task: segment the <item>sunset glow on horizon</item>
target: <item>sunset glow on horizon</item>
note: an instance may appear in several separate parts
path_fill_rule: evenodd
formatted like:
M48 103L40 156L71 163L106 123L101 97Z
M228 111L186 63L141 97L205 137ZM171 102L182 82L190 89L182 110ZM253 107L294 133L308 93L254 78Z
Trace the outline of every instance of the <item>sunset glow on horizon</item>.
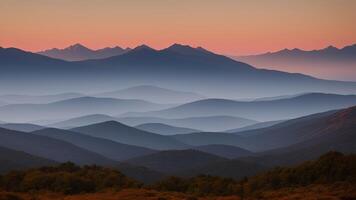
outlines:
M284 48L319 49L331 45L341 47L356 43L356 28L355 24L356 14L356 1L348 0L299 0L289 1L277 0L253 1L231 0L215 1L211 0L201 1L156 0L148 1L140 0L126 1L104 0L79 0L75 1L67 0L58 1L38 0L0 0L0 47L15 47L31 51L38 51L50 48L63 48L76 43L80 43L90 48L96 49L109 46L132 47L142 44L146 44L158 49L164 48L174 43L188 44L194 46L200 46L218 53L230 55L247 55L279 50Z

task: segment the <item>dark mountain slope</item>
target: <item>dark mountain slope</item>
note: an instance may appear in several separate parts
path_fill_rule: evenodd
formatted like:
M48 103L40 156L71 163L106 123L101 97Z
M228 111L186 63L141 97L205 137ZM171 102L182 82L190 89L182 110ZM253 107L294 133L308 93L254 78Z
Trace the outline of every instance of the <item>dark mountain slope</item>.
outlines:
M226 145L210 144L212 145L207 145L194 147L194 149L200 151L226 158L232 159L241 157L245 157L253 154L253 153L249 151L235 146Z
M167 135L184 134L196 132L201 132L200 130L187 128L181 127L177 127L164 124L160 123L145 123L147 124L143 124L136 126L135 127L135 128L146 131L163 135Z
M0 127L6 129L19 131L26 132L30 132L38 130L45 128L45 127L34 124L20 123L7 123L3 124L0 124Z
M26 63L31 66L31 65L35 64L36 65L40 64L41 65L52 64L56 65L61 64L66 64L70 63L62 60L49 58L49 57L33 53L24 51L16 48L1 48L0 46L0 54L1 66L3 66L20 63L22 64Z
M349 125L344 124L339 126L335 126L330 122L329 118L333 116L338 111L327 111L329 112L320 113L286 121L269 127L260 129L238 132L237 134L231 133L198 133L175 135L173 137L187 144L194 145L221 144L237 146L252 151L263 151L287 147L291 145L309 141L312 140L321 141L321 137L330 136L339 132L350 131Z
M172 138L165 136L140 130L120 123L115 121L110 121L71 129L72 131L81 133L89 135L96 137L104 138L115 141L121 143L145 147L149 148L162 150L163 149L178 149L187 148L187 145Z
M258 129L265 128L275 125L284 121L285 120L279 120L275 121L269 121L257 123L252 125L246 126L239 128L232 129L224 131L225 132L229 133L233 133L238 134L237 132L240 132L245 131Z
M228 133L208 132L201 132L199 133L182 134L170 136L173 138L186 144L194 146L200 146L216 144L226 145L235 146L239 147L243 141L244 138L240 136L233 134Z
M271 165L288 165L298 163L302 161L313 159L329 151L338 151L344 153L356 153L356 107L351 107L323 117L318 120L322 124L316 132L317 133L309 132L315 136L309 140L303 141L286 147L264 152L256 160L267 163ZM314 122L315 126L320 125L316 122Z
M42 158L28 154L24 152L10 149L4 147L0 147L0 164L1 162L0 169L0 173L4 173L9 171L12 170L16 170L35 167L45 166L52 165L56 164L56 162Z
M43 129L38 131L32 132L33 134L45 136L64 141L71 143L77 146L102 155L108 158L119 161L129 159L134 157L146 155L156 151L150 149L141 147L124 144L105 139L74 132L65 130L50 128L46 128L48 129Z
M181 171L192 169L206 165L215 162L224 161L227 159L210 154L194 150L173 150L169 151L163 151L155 153L150 155L139 157L125 161L132 164L146 167L160 172L171 173L175 173Z
M239 136L244 136L242 141L240 143L244 148L251 149L255 151L262 151L285 147L301 142L303 142L323 135L323 131L325 127L329 127L327 118L337 111L327 111L329 112L320 113L286 121L270 127L255 130L239 132L238 133Z
M43 136L22 132L9 130L0 128L0 146L20 151L23 151L30 154L59 162L64 162L71 161L80 164L90 164L111 165L115 165L114 161L113 161L98 154L85 150L74 145L70 143Z

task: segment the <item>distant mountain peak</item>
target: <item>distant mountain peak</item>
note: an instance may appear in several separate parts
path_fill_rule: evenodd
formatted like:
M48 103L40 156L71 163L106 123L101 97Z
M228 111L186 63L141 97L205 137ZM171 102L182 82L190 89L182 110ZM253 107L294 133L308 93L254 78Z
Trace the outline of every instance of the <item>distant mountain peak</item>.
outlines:
M341 50L331 45L330 45L325 48L318 51L322 51L330 53L334 53L334 52L336 53Z
M183 48L187 48L192 49L194 48L188 45L185 45L177 43L175 43L173 44L166 49L170 49Z
M202 51L212 53L212 52L200 46L199 46L195 49Z
M77 43L75 44L70 46L64 49L73 50L87 50L92 51L92 50L79 43Z
M121 126L119 127L125 126L125 127L127 126L117 121L111 120L107 121L94 124L89 125L89 126L94 125L107 126L112 127Z
M133 49L131 50L133 51L148 50L156 50L147 45L143 44L141 45L140 45L136 47Z
M127 52L132 50L128 48L124 49L118 46L112 47L108 47L100 49L94 50L90 49L79 43L77 43L63 49L61 49L55 48L42 51L36 53L50 57L69 61L78 61L92 59L101 59L110 57L120 55Z
M290 51L297 52L301 52L302 50L298 48L294 48Z
M175 43L174 44L170 46L165 49L161 50L164 51L169 51L178 53L182 54L186 54L190 55L195 54L195 55L200 54L204 54L209 53L207 54L211 54L213 53L201 47L199 47L195 48L189 45L186 45Z
M339 49L331 45L330 45L324 49L333 49L337 50Z

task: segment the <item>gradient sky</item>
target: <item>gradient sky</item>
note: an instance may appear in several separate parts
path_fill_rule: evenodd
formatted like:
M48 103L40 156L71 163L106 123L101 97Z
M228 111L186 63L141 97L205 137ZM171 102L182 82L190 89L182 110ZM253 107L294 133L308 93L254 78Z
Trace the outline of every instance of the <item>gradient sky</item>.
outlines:
M134 47L144 43L159 49L174 43L189 44L193 46L202 46L215 52L232 55L242 55L259 53L287 48L318 49L330 45L338 47L356 43L356 0L350 0L127 0L123 1L117 0L0 0L0 46L7 47L16 47L32 51L36 51L54 47L62 48L78 42L95 49L110 46Z

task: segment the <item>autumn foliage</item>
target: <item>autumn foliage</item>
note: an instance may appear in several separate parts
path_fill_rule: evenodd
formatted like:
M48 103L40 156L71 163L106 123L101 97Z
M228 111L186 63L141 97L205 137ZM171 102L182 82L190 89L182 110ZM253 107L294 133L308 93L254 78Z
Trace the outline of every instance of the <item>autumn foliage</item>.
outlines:
M65 163L55 167L45 167L23 171L14 171L10 172L5 175L0 177L0 186L3 190L15 192L22 192L45 191L57 192L67 194L71 194L92 192L96 192L104 189L111 188L119 189L124 188L130 188L139 187L140 183L129 178L116 170L97 166L87 166L81 167L77 166L72 163Z
M356 155L346 155L336 152L331 152L322 156L318 160L306 162L295 167L279 167L249 178L245 178L241 180L204 175L189 178L169 177L154 184L145 186L138 182L127 177L118 171L113 169L96 166L77 166L72 163L66 163L53 167L45 167L21 171L12 171L0 177L0 200L7 200L34 199L28 194L36 194L39 200L46 199L94 199L133 199L284 199L286 195L293 196L298 199L309 197L323 193L326 199L356 199ZM58 195L48 197L47 193ZM79 194L72 196L67 194Z

